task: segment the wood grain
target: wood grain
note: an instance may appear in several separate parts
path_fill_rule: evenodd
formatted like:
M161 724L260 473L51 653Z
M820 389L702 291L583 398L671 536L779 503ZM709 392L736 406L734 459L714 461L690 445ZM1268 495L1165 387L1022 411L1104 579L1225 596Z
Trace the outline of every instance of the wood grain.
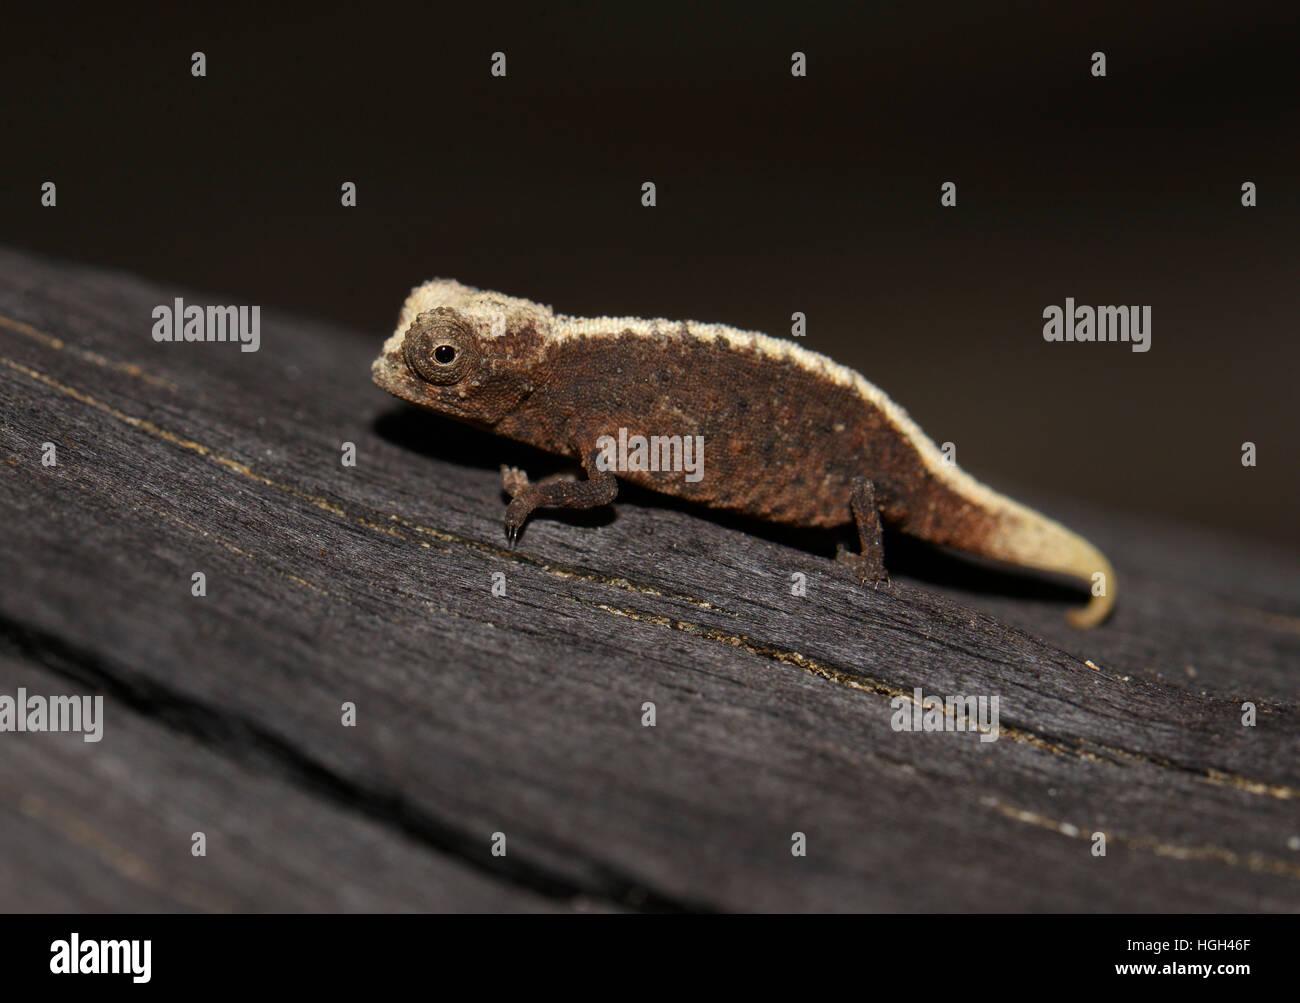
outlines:
M1297 910L1300 906L1300 582L1296 558L1180 526L1177 512L1160 524L1017 493L1095 540L1114 560L1123 590L1112 622L1084 634L1063 621L1075 592L887 538L892 588L860 589L832 565L837 534L794 534L709 514L629 488L613 507L573 517L536 516L513 551L502 534L501 462L543 475L562 462L412 410L370 385L367 366L387 331L354 332L263 310L260 352L225 344L155 344L150 311L180 294L194 303L238 303L238 296L201 294L0 250L0 454L5 461L0 513L0 692L103 693L106 723L100 744L69 735L0 733L0 908L15 910ZM995 743L970 734L894 732L890 701L914 691L999 696L1002 731ZM343 702L356 703L357 727L340 726ZM205 572L207 597L190 595L192 572ZM1242 727L1242 701L1258 706L1258 725ZM40 464L45 441L58 444L58 466ZM807 857L791 856L792 833L806 833ZM342 442L356 443L357 466L340 464ZM791 596L792 573L807 575L807 596ZM189 853L195 831L208 836L206 857ZM506 834L506 857L490 854L492 833ZM645 701L656 704L656 727L640 724ZM507 596L490 593L495 572L506 574ZM1106 856L1092 854L1094 832L1107 834Z

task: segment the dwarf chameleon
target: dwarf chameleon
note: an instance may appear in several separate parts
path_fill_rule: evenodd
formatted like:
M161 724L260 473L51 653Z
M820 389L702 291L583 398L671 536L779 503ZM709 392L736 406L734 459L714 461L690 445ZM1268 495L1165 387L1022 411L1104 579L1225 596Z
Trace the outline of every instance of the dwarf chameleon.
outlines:
M395 395L444 415L581 462L586 480L551 477L532 484L523 471L502 467L504 488L511 497L504 523L512 546L529 514L536 508L590 508L614 501L618 477L707 506L796 527L830 527L856 523L861 553L839 555L860 581L886 583L880 526L976 555L1080 579L1092 586L1089 604L1067 615L1077 627L1094 627L1106 618L1114 604L1115 584L1112 566L1097 548L1059 523L989 488L950 463L901 407L856 372L793 343L717 324L633 318L584 318L562 315L541 304L437 278L414 289L371 371L376 384ZM622 430L667 438L696 437L709 447L707 464L692 477L669 464L610 470L608 442Z

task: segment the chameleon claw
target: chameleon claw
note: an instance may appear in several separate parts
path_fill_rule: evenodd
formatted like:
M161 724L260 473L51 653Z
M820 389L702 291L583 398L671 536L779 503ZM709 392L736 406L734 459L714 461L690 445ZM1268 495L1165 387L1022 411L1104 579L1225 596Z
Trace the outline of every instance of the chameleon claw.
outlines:
M414 289L402 308L403 319L370 369L378 386L412 403L569 459L581 459L585 481L550 473L530 483L525 470L502 464L501 486L511 499L503 515L511 550L535 509L589 509L609 504L617 495L617 480L597 433L612 428L659 426L670 409L681 438L677 460L643 486L724 511L794 526L854 525L858 551L837 554L847 579L900 595L885 575L882 528L899 530L931 543L1029 569L1066 575L1101 593L1069 617L1075 627L1093 627L1104 621L1115 603L1115 571L1098 549L1060 524L974 481L951 465L901 408L860 374L790 343L724 326L632 318L579 318L555 313L551 307L438 278ZM686 443L699 444L696 473L703 475L703 429L728 428L730 456L713 467L706 492L699 491L687 460ZM1136 307L1096 309L1099 341L1107 309L1128 320L1138 349ZM807 444L788 427L793 412L809 430L826 430L821 444ZM617 386L592 392L593 368ZM625 464L630 458L621 440L617 452ZM854 476L845 461L851 456L861 472ZM743 413L749 419L737 428L733 416ZM765 477L763 490L755 489L754 477Z

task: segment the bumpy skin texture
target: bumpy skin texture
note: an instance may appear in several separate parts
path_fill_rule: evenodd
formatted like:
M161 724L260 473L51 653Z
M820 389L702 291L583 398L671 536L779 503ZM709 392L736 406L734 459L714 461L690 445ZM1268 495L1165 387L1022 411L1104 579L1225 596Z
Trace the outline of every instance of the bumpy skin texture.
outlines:
M544 354L551 377L494 427L497 432L554 452L574 455L592 449L600 434L617 435L620 427L647 435L700 435L705 443L704 476L696 483L673 471L625 471L619 477L655 490L719 509L795 526L834 527L852 521L850 495L855 478L869 478L884 524L939 543L958 543L977 550L975 538L994 528L987 513L938 484L921 463L915 447L888 422L881 411L848 388L838 386L787 359L771 359L755 349L683 339L655 341L629 334L577 339L553 345ZM612 381L605 375L614 359L622 373Z
M617 476L663 493L782 524L825 528L856 520L865 553L851 564L864 581L885 578L879 545L879 522L929 541L1014 563L1089 579L1095 570L1105 574L1108 593L1071 618L1082 627L1101 621L1113 603L1113 570L1096 549L1069 531L938 461L935 447L893 402L857 374L786 342L715 325L626 318L587 319L559 316L540 305L438 279L412 291L396 330L372 368L376 383L401 398L516 440L583 461L589 480L530 483L521 471L504 471L505 485L513 499L507 512L507 531L513 541L529 512L538 507L593 507L613 500L617 482L595 465L598 438L603 435L701 436L704 443L703 477L692 481L681 471L619 470Z

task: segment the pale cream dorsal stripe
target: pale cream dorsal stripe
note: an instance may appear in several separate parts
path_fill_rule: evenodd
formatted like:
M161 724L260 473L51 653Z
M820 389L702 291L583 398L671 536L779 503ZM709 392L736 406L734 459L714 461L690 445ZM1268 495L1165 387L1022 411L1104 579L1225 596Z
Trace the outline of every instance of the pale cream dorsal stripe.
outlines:
M1094 597L1086 609L1070 617L1081 626L1101 621L1114 603L1114 572L1106 558L1092 544L1054 520L986 486L954 464L947 464L938 448L900 405L854 370L787 340L720 324L659 318L615 317L586 318L554 313L550 306L468 286L451 279L433 279L413 289L402 309L397 327L384 346L384 353L399 352L405 332L420 313L441 307L457 309L483 338L501 331L501 319L529 318L543 338L556 344L575 339L609 338L626 334L645 338L688 337L704 343L722 342L737 349L752 351L773 359L793 363L836 384L851 389L880 412L913 445L927 470L951 491L999 519L1006 531L991 541L987 556L1038 569L1065 573L1089 581L1098 570L1106 576L1108 596Z

